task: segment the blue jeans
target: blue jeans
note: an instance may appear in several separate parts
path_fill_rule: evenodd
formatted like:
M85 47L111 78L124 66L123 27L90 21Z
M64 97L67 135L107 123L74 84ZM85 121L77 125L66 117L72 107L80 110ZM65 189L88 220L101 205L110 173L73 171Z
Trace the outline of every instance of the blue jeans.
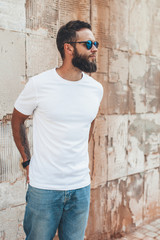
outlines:
M46 190L35 188L29 185L28 190L26 196L26 208L24 220L24 230L26 234L26 240L53 240L57 229L58 229L59 240L83 240L88 219L90 200L90 185L86 187L79 189L66 191Z

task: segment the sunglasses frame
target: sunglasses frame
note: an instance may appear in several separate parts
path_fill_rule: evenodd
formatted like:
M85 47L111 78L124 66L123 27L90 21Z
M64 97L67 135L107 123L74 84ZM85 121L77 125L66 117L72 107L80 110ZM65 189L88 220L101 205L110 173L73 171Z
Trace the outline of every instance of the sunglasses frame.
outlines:
M80 43L85 43L85 45L88 51L89 50L91 49L93 45L98 49L99 43L98 41L91 42L93 41L89 40L88 41L84 41L74 42L66 42L70 44L71 43L77 43L82 44ZM91 45L89 49L87 46L87 42L88 43Z

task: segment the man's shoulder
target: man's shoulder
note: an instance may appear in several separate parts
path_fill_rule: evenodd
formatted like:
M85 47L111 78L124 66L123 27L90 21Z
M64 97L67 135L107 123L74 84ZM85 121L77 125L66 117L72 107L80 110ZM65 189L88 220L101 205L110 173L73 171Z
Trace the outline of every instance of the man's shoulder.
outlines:
M50 69L42 72L31 77L30 79L34 79L32 80L37 81L43 80L41 81L46 80L52 78L54 74L54 68L52 69Z
M103 88L101 83L96 80L96 79L91 76L87 75L89 74L84 73L84 74L87 80L88 78L88 82L90 82L90 84L95 85L97 87L102 89Z

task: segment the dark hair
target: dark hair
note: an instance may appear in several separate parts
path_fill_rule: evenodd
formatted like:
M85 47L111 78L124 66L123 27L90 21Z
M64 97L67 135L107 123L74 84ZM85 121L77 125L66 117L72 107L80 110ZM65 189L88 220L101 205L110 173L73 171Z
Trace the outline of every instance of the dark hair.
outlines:
M78 31L82 29L83 28L87 28L91 30L91 25L88 23L83 21L77 20L75 21L71 21L61 27L58 32L56 40L57 46L58 49L61 55L62 59L64 59L64 43L72 41L76 41L76 31Z

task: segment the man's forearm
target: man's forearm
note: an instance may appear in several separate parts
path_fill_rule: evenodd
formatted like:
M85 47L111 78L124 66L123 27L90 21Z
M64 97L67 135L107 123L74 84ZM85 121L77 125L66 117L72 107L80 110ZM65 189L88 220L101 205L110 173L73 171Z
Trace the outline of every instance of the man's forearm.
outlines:
M20 124L19 135L20 133L20 148L22 148L22 151L24 155L24 157L22 156L23 160L30 160L31 156L30 152L28 139L27 136L25 124ZM22 154L19 148L18 148L21 154L22 155Z
M19 119L17 119L17 117L13 115L12 120L12 128L14 140L19 151L23 159L23 161L25 161L29 160L31 156L29 148L28 138L27 137L26 128L24 123L25 122Z

